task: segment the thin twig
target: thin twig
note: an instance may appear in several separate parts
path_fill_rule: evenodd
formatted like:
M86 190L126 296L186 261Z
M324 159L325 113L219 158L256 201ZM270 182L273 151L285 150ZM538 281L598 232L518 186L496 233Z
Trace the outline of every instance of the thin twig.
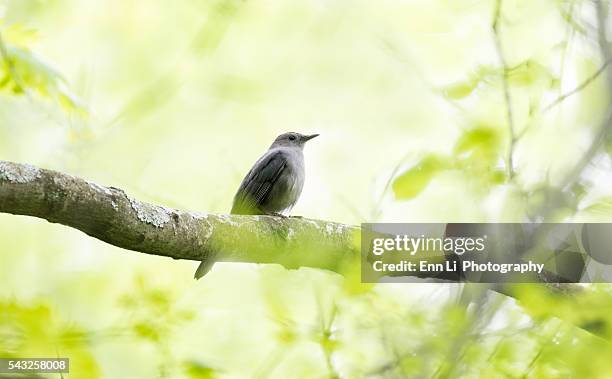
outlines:
M394 180L399 172L401 167L405 164L405 162L410 155L410 153L404 156L395 166L386 182L383 190L374 208L371 213L372 219L376 219L380 215L381 211L382 204L386 195L391 187Z
M573 34L573 29L570 20L573 20L574 9L576 0L571 0L569 6L567 13L567 17L564 17L567 22L565 33L565 43L563 49L561 53L561 57L559 79L559 96L563 95L562 94L562 88L563 80L565 75L566 63L567 54L570 49L570 44L572 40ZM561 13L563 18L563 8L561 8Z
M600 148L607 135L612 128L612 104L608 104L608 109L606 114L597 129L588 148L576 163L559 183L558 188L562 190L569 188L578 178L585 168L592 160ZM598 42L601 50L602 60L606 63L600 68L596 74L601 74L607 67L606 82L608 94L612 94L612 73L610 69L610 61L612 61L606 36L606 17L601 0L595 2L598 24ZM554 201L545 208L541 213L541 217L544 222L550 222L549 218L558 205ZM539 235L537 229L532 235Z
M570 91L560 96L544 108L542 109L542 113L546 112L555 106L559 104L565 100L569 97L579 92L584 89L599 77L607 68L612 62L612 58L608 58L604 63L597 71L587 78L581 83L576 87Z
M321 333L319 344L325 359L326 368L327 368L330 379L336 379L341 377L336 371L332 359L332 353L327 346L324 345L323 340L324 338L327 343L332 336L332 326L337 315L337 306L334 301L332 306L331 313L328 320L325 319L323 307L319 293L315 289L315 294L317 302L318 311L319 315L320 327L319 333Z
M494 15L492 26L494 40L498 58L502 66L503 70L502 80L504 100L505 99L507 123L510 135L507 162L507 172L510 180L514 176L513 157L516 138L514 128L514 121L512 107L512 102L508 80L508 66L504 54L500 34L500 24L501 16L502 0L497 0Z
M584 36L586 36L588 32L588 30L583 26L578 23L573 17L573 9L575 4L575 0L572 0L568 11L564 11L563 9L560 10L560 14L563 19L567 22L568 27L569 27L576 31Z
M486 326L489 323L495 312L489 313L485 313L487 305L487 289L488 285L484 284L482 286L473 288L478 288L478 292L468 299L467 297L463 297L460 304L469 320L465 324L460 332L454 338L449 341L449 347L446 351L445 356L441 363L433 373L431 378L436 378L459 377L455 371L464 357L468 344L472 339L469 337L477 330L483 330L482 326ZM473 308L468 309L471 304ZM496 309L499 306L495 305Z
M597 131L589 148L573 168L569 172L562 183L562 188L571 185L593 158L599 149L606 136L612 128L612 105L609 104L607 115ZM599 71L603 71L607 68L609 68L609 64L612 60L606 36L606 17L601 0L597 0L596 5L598 24L598 40L602 56L605 62L606 62ZM612 72L607 69L606 80L607 80L608 94L612 93Z
M544 338L545 342L531 360L528 366L526 371L521 378L524 379L528 378L535 367L537 360L542 356L544 352L551 344L554 339L559 333L563 324L560 321L558 325L555 329L551 335Z

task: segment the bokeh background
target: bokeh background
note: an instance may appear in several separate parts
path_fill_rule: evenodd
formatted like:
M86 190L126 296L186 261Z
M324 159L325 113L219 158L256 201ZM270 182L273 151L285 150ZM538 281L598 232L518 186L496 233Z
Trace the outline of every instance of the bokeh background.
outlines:
M583 0L354 0L237 1L31 0L4 0L0 2L0 23L3 49L0 88L0 158L61 171L120 188L142 200L186 210L226 213L243 176L279 133L290 131L322 134L306 146L307 182L293 214L351 224L380 221L416 222L612 221L612 142L604 139L588 164L573 172L589 149L609 110L609 94L594 2ZM72 378L236 378L567 377L612 377L612 286L600 285L575 296L552 295L544 286L517 286L514 298L494 294L481 287L444 284L407 284L361 285L330 272L311 269L287 270L275 265L219 264L201 281L191 279L197 264L116 249L72 229L31 218L1 214L0 219L0 356L70 356Z

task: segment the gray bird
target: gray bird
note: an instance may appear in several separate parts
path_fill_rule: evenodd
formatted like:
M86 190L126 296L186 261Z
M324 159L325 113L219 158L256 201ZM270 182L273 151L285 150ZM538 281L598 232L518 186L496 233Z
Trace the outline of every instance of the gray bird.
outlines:
M231 214L250 215L263 215L286 216L298 200L304 185L305 176L303 148L307 141L318 136L318 134L308 135L293 132L289 132L278 136L265 154L259 158L244 178L234 198ZM194 275L195 279L199 279L211 269L214 262L202 261Z

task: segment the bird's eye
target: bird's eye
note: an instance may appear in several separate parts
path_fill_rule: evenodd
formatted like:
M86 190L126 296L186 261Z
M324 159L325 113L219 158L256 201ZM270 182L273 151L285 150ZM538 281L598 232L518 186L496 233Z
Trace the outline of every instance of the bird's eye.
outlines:
M289 138L289 140L293 140L292 141L296 140L297 137L294 135L290 135Z

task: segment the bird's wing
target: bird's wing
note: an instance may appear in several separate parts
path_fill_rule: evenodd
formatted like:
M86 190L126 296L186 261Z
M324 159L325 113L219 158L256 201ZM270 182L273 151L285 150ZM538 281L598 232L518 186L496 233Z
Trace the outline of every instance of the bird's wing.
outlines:
M280 151L271 151L258 160L244 178L235 196L231 213L236 214L262 214L261 205L265 202L273 186L287 166L287 157Z

